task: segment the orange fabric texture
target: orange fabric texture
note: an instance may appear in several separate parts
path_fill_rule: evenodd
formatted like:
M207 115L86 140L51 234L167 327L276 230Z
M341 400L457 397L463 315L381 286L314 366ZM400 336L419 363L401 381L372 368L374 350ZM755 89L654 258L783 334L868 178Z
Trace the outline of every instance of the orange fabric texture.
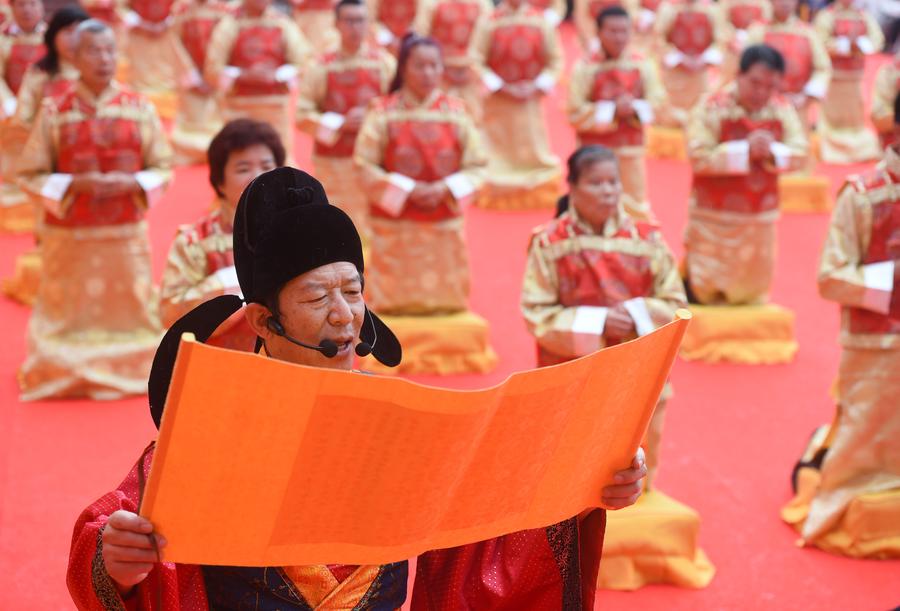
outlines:
M209 565L282 566L317 564L379 564L559 522L598 504L600 488L631 460L643 436L689 320L685 311L678 320L638 339L559 366L517 373L498 386L476 392L428 388L405 380L300 366L183 340L176 366L141 512L168 541L164 561Z
M694 316L690 329L686 334L682 346L681 356L688 360L701 360L713 363L723 361L746 364L771 364L791 362L798 348L794 330L795 315L791 310L775 304L742 306L704 306L692 304L691 309Z
M687 152L686 139L683 130L671 127L655 126L651 126L647 132L647 142L646 144L647 156L656 159L669 159L681 161L687 161Z
M778 185L780 206L782 211L788 213L829 213L833 207L833 201L830 195L830 182L826 176L817 176L801 174L786 174L780 176Z
M2 281L2 290L4 294L18 302L29 306L33 305L38 289L42 267L42 261L39 250L35 249L22 254L16 259L14 272L12 276Z

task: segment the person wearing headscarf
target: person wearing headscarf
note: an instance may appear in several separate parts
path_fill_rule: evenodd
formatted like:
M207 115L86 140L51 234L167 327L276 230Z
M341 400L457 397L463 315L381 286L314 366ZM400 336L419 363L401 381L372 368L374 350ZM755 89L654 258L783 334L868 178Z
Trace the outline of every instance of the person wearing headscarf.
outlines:
M825 47L814 28L796 15L798 0L771 0L772 10L772 20L767 24L755 24L748 29L747 44L767 44L780 52L785 60L785 71L781 88L782 93L792 104L797 111L807 135L812 131L812 117L810 111L816 103L821 101L828 89L832 69L831 60Z
M835 0L835 2L817 13L814 22L815 28L830 54L833 72L821 109L818 127L822 160L827 163L855 163L877 159L881 152L876 135L867 125L862 89L866 56L879 52L884 44L884 36L878 23L867 9L856 6L855 0Z
M784 71L784 60L778 51L764 44L746 48L741 57L740 72L735 82L711 96L695 110L688 132L689 154L693 172L692 190L684 241L685 251L686 281L694 301L706 305L762 304L767 301L775 267L776 223L779 216L778 178L780 173L802 169L808 153L808 143L796 112L790 103L777 95L778 84Z
M171 152L154 107L139 95L113 81L116 65L115 33L101 21L87 19L75 28L74 63L80 74L79 82L62 96L46 99L24 150L19 171L21 186L47 210L41 233L42 277L27 331L27 356L18 376L23 400L69 397L117 398L142 392L160 330L157 303L151 277L150 247L145 216L171 177Z
M402 358L401 346L389 328L367 308L364 296L364 263L360 238L349 216L330 204L320 182L293 168L278 168L256 177L243 191L234 216L234 266L241 297L223 294L194 308L172 326L159 346L148 385L150 410L154 423L159 427L181 335L190 331L203 343L234 315L243 315L267 357L295 364L350 371L358 354L370 353L386 366L396 366ZM159 562L153 545L165 546L165 541L152 541L153 525L136 514L156 447L150 443L123 483L82 512L74 529L66 583L77 608L82 611L134 608L153 611L243 608L248 601L258 610L305 611L312 609L399 609L407 596L407 561L371 566L326 565L271 567L199 566Z
M370 206L371 246L371 267L368 281L369 303L379 313L398 315L427 315L458 312L467 310L470 272L464 232L463 209L476 196L484 178L485 157L478 132L462 101L441 91L439 87L443 65L439 46L434 40L410 34L401 45L396 76L390 94L374 101L370 106L357 139L354 157L361 171Z
M319 53L334 50L339 44L339 36L335 22L335 10L340 0L290 0L290 4L294 18L311 47Z
M482 122L488 157L488 170L485 188L479 199L479 206L502 209L550 208L558 197L560 176L559 160L551 151L541 101L554 87L563 69L563 58L556 28L545 19L541 11L526 0L504 0L497 8L477 23L470 50L488 93L484 101Z
M662 48L658 50L661 64L661 77L669 98L668 108L659 118L662 125L677 128L686 128L691 114L704 96L710 93L709 73L712 67L720 66L723 59L723 48L726 42L727 26L719 5L708 0L665 0L660 6L654 28Z
M614 150L619 160L620 176L626 198L625 208L635 219L648 220L654 218L646 193L645 147L645 133L666 98L654 62L644 58L630 48L632 22L624 8L615 6L604 9L598 16L597 51L577 61L573 68L569 83L568 114L569 122L575 128L579 145L595 144L606 146Z
M841 355L836 386L838 403L833 423L816 430L793 474L795 496L782 510L782 518L797 530L804 543L835 553L856 557L881 558L900 558L900 412L900 203L900 149L895 141L885 152L883 161L867 173L849 177L838 197L823 248L818 273L819 295L841 306ZM900 137L900 96L894 96L895 138Z
M469 49L475 26L479 19L493 11L493 5L490 0L420 0L413 30L420 35L434 38L440 44L444 60L443 87L445 91L464 100L470 113L476 121L480 123L482 102L482 85L474 68Z
M263 173L285 164L286 153L278 135L269 124L248 119L238 119L228 123L213 139L207 153L210 183L215 192L218 205L196 222L180 227L170 247L160 286L160 310L163 327L168 329L180 318L201 303L223 294L240 294L232 248L234 215L241 195L247 184ZM251 350L255 336L240 315L218 330L212 344L236 349Z
M363 0L342 0L337 4L335 21L340 38L339 49L322 54L311 65L301 84L297 105L297 120L300 128L314 138L312 162L318 179L325 185L332 201L350 215L366 244L369 237L369 203L353 159L354 148L369 102L387 92L396 70L396 61L388 51L366 41L371 23L368 9Z
M270 123L278 132L287 151L289 160L293 158L295 110L292 106L292 92L295 88L298 77L306 67L311 51L308 43L296 23L272 5L272 0L243 0L234 16L227 15L223 17L213 31L207 53L204 77L208 83L214 83L222 93L224 119L249 118Z
M176 162L182 164L199 163L204 160L210 141L222 126L223 120L215 84L207 81L204 74L207 52L214 29L220 20L234 11L234 5L220 0L189 0L174 13L172 32L180 43L189 60L184 64L182 73L178 75L177 90L178 98L174 124L171 134L171 140L176 156Z
M28 135L16 122L17 96L29 67L45 55L44 34L46 28L43 3L39 0L12 0L12 19L0 33L0 106L0 186L0 231L26 231L32 228L33 215L30 203L17 184L16 161L22 150Z

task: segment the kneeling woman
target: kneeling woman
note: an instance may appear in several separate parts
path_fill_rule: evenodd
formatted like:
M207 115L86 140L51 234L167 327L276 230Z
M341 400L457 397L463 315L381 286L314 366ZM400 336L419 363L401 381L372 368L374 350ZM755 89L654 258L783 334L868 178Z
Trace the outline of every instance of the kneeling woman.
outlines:
M372 236L367 291L369 302L376 312L395 315L428 315L466 311L469 286L469 268L463 226L462 210L481 186L486 161L475 126L463 101L440 91L443 63L440 48L433 39L409 34L401 45L396 76L389 95L377 99L370 106L357 140L355 154L369 198Z

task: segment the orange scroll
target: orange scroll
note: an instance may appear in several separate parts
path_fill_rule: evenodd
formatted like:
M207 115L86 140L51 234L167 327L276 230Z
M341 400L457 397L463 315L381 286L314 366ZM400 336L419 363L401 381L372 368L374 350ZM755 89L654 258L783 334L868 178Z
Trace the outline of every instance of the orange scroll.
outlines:
M142 511L169 542L163 553L166 561L207 565L278 566L337 563L379 564L413 557L427 550L457 546L520 530L553 524L599 504L602 488L617 470L627 468L641 440L678 349L690 315L685 313L672 323L640 339L562 365L515 374L497 387L476 391L458 391L427 387L400 379L299 366L182 340Z

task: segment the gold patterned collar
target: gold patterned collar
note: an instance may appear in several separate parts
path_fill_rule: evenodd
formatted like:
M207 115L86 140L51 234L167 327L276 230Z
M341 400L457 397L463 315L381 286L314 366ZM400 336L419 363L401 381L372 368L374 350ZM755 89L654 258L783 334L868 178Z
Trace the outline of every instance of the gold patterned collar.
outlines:
M622 229L622 227L630 222L629 218L625 212L621 199L615 210L606 221L600 234L603 237L612 237ZM573 219L577 227L591 234L598 234L591 225L580 217L570 195L568 213Z
M404 87L399 91L400 98L404 106L408 108L426 108L432 105L437 98L437 97L441 95L441 91L439 88L435 88L426 98L421 100L415 97L409 90Z
M83 81L79 80L76 86L76 90L79 98L92 105L93 107L98 108L106 103L121 91L121 86L114 80L98 95L88 88Z

